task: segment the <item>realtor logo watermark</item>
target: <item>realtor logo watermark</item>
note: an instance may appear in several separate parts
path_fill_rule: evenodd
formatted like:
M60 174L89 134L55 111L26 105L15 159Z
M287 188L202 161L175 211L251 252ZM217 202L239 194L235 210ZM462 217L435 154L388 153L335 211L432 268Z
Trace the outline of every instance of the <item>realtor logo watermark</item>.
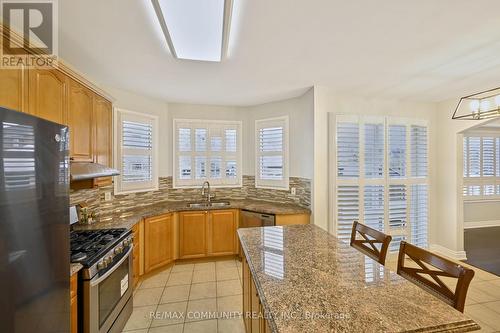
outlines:
M0 67L17 67L21 66L32 67L42 67L51 66L57 61L58 45L58 29L57 22L58 18L57 5L57 0L0 0L0 7L2 20L4 25L7 29L3 32Z

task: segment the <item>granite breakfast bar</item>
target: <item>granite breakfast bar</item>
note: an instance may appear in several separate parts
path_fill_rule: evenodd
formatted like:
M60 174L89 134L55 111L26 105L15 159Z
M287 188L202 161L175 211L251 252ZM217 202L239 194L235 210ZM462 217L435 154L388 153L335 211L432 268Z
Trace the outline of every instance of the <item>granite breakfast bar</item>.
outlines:
M466 332L481 329L475 322L442 301L352 248L346 243L341 241L314 225L299 225L295 226L238 229L238 233L244 254L244 297L244 312L253 311L255 317L245 316L247 332L273 333L284 332Z

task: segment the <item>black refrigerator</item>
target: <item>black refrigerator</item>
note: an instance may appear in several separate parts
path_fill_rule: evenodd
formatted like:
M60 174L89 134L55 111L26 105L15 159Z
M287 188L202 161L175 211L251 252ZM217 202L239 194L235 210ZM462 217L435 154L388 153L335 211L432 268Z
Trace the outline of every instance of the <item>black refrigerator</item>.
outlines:
M0 332L26 333L70 332L69 252L69 178L68 133L67 127L31 116L20 112L0 108Z

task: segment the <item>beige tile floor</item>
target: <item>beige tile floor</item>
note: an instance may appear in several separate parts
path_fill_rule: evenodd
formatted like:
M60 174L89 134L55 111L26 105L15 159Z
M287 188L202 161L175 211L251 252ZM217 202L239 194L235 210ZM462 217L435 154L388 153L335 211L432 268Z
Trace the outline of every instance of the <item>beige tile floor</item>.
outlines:
M244 332L243 320L237 315L242 311L241 263L235 259L202 263L188 264L177 264L156 274L141 282L134 294L134 310L124 329L128 333L187 333L206 332L235 333ZM233 318L214 318L214 313L234 314ZM183 318L174 314L184 313ZM209 318L207 314L213 315ZM166 314L171 314L169 318Z
M134 311L123 332L132 333L159 333L224 332L233 333L244 332L243 321L237 318L230 319L192 318L163 318L162 313L184 313L195 315L199 313L229 313L242 311L241 264L237 259L213 262L190 264L179 264L165 270L141 282L134 295ZM470 266L476 273L468 293L465 313L478 323L482 328L481 332L500 332L500 277ZM388 259L387 265L392 271L396 271L396 258L392 257ZM151 317L150 313L157 313L156 318Z

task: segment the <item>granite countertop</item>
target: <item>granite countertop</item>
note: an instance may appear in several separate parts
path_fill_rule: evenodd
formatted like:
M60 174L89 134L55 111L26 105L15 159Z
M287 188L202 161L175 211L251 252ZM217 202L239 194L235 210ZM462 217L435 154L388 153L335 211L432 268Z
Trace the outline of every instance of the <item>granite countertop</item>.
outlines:
M76 230L106 229L113 228L125 228L130 229L143 218L147 218L173 212L188 211L210 210L231 209L245 209L267 214L304 214L312 212L308 209L296 205L284 204L254 200L226 200L220 199L219 201L229 201L230 205L222 207L215 207L191 208L187 207L189 202L183 201L167 201L158 204L146 206L140 206L134 207L129 210L118 213L108 216L102 218L92 224L88 225L77 224L72 227Z
M74 275L75 274L83 268L83 266L79 263L71 263L70 266L70 276Z
M294 226L238 229L238 234L262 303L272 332L463 332L472 331L480 328L474 321L437 298L352 248L348 243L343 242L314 225L298 225Z

